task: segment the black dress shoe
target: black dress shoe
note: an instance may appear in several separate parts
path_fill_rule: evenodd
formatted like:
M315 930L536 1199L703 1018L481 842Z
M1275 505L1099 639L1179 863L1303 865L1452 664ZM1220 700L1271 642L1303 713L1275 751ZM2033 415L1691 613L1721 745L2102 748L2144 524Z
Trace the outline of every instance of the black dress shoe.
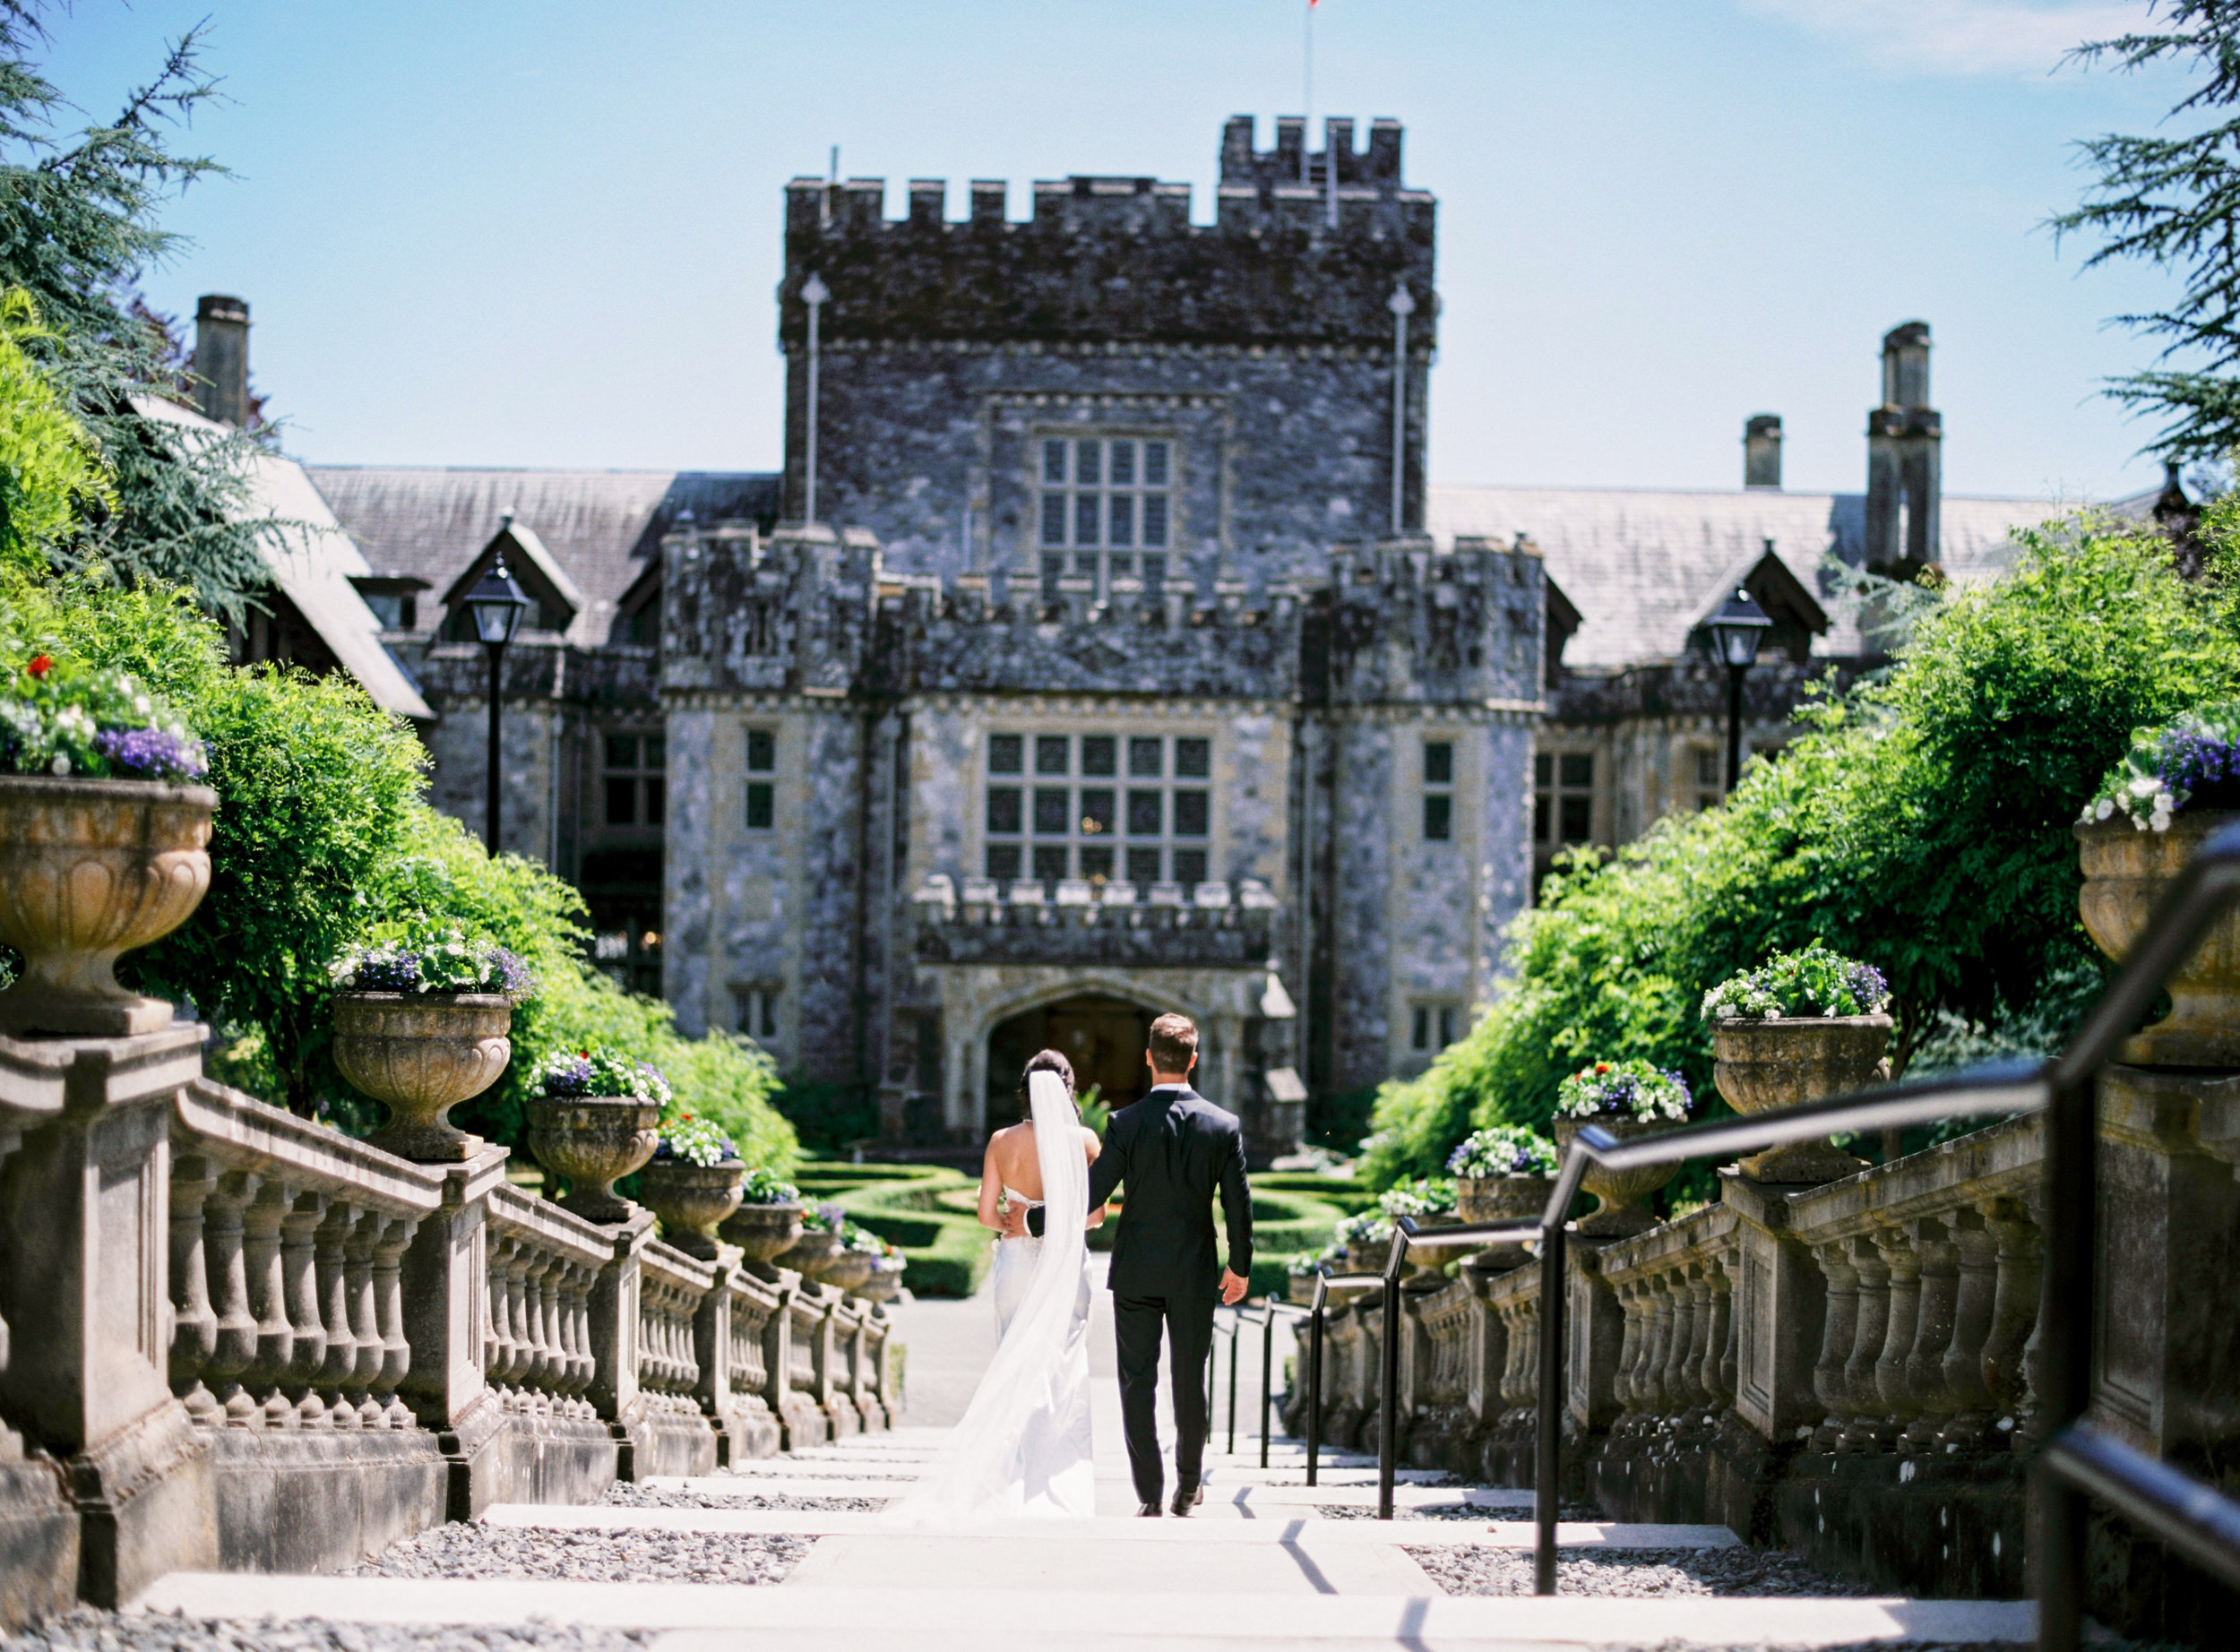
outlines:
M1202 1485L1193 1488L1177 1489L1170 1509L1176 1517L1188 1517L1203 1500L1204 1491Z
M1158 1500L1154 1500L1140 1503L1138 1518L1161 1518L1161 1511Z

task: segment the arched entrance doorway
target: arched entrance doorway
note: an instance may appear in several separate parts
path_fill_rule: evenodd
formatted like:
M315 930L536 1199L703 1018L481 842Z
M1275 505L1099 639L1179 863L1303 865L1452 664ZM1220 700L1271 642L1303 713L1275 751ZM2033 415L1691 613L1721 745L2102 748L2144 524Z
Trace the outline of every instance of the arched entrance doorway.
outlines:
M998 1024L988 1036L986 1116L991 1129L1018 1117L1017 1086L1026 1062L1045 1047L1060 1051L1073 1064L1081 1094L1097 1085L1103 1101L1116 1109L1141 1097L1150 1084L1144 1056L1150 1026L1157 1012L1125 999L1087 994L1032 1009Z

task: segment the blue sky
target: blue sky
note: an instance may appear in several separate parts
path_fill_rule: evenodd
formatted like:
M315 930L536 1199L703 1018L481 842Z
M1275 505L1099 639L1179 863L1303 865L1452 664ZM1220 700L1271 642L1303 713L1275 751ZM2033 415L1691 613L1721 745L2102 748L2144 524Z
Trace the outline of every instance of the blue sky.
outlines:
M1029 180L1077 172L1150 173L1192 183L1205 218L1222 119L1302 108L1302 0L755 0L669 4L313 0L82 0L55 19L51 73L89 115L105 114L179 30L203 16L228 103L201 113L186 140L238 175L194 189L168 216L195 244L147 284L158 306L190 316L198 292L230 291L252 301L254 375L299 454L320 461L760 469L778 461L780 404L773 309L784 179L823 170L836 142L845 175L885 176L894 215L909 176L946 176L957 218L968 177L1007 176L1021 216ZM1792 487L1858 489L1882 331L1917 315L1933 323L1951 491L2099 496L2149 485L2160 472L2134 455L2147 431L2094 393L2099 380L2144 363L2148 348L2104 319L2162 299L2167 279L2150 270L2089 273L2038 226L2078 194L2072 142L2100 129L2144 130L2174 101L2171 78L2051 71L2065 45L2136 20L2140 5L2041 0L1323 0L1315 13L1314 113L1401 118L1409 180L1440 197L1443 344L1432 391L1435 480L1731 487L1746 414L1782 413Z

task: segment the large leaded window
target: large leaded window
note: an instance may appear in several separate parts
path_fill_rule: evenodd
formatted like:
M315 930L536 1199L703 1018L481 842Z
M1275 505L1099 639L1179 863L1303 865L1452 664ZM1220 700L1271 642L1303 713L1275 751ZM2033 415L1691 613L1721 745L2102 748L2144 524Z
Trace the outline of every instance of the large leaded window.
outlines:
M1067 573L1095 579L1101 593L1112 578L1140 578L1155 586L1166 579L1172 533L1176 445L1166 439L1053 435L1039 440L1038 540L1045 587Z
M1164 882L1189 885L1207 881L1210 869L1211 741L1203 736L1107 733L1037 734L1003 732L989 736L984 822L986 875L1004 883L1030 876L1047 885L1073 877L1098 883L1124 879L1142 888Z

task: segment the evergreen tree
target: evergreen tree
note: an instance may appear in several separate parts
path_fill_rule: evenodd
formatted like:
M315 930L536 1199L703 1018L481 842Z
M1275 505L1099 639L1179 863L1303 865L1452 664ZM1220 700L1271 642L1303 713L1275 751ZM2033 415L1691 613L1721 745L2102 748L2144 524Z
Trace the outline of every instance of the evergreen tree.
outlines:
M2173 108L2168 120L2181 129L2166 135L2102 134L2079 146L2096 180L2081 206L2051 220L2056 234L2088 233L2100 243L2084 267L2135 258L2170 267L2182 277L2182 291L2168 307L2115 319L2167 342L2158 360L2167 366L2110 381L2107 394L2167 420L2149 446L2167 459L2220 458L2240 445L2240 5L2233 0L2153 0L2150 19L2162 26L2081 46L2070 56L2077 61L2132 70L2167 62L2193 65L2207 77Z
M173 154L166 139L216 87L199 62L200 28L173 44L154 79L134 93L115 119L65 138L57 130L65 105L36 61L46 37L39 0L0 0L0 285L28 290L48 331L30 348L96 441L115 484L114 501L53 553L63 563L99 567L125 581L152 576L191 588L205 607L236 620L268 579L262 542L289 531L289 523L244 518L253 506L245 462L260 446L254 432L184 440L181 428L140 410L151 397L187 400L172 340L139 302L135 283L178 245L156 219L160 203L197 179L224 172L212 159Z

